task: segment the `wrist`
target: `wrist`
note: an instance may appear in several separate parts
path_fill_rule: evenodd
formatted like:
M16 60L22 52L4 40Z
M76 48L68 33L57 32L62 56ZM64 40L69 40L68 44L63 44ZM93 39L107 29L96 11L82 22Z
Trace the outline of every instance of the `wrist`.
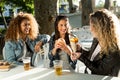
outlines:
M81 52L82 51L82 47L80 47L80 48L75 51L77 52Z
M56 49L54 47L52 50L52 55L54 56L56 52Z
M72 50L68 45L66 48L66 52L70 55L72 54Z
M38 44L41 45L44 43L41 41L39 41Z

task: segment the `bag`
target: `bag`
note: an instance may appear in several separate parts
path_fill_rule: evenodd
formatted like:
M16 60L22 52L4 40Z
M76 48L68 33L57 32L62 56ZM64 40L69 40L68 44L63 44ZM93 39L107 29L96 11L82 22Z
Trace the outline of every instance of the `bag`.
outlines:
M49 43L47 43L43 45L43 49L41 49L37 54L36 52L36 56L34 60L34 65L35 67L39 66L47 68L49 68L49 65L50 61L48 57L49 49Z
M37 53L35 53L36 55L34 62L34 64L32 64L36 67L39 66L43 64L43 57L44 51L42 49Z

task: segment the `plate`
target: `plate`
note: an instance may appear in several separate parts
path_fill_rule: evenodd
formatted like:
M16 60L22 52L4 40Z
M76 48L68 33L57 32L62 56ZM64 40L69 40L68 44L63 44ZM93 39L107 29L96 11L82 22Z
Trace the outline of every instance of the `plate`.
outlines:
M10 69L10 65L0 65L0 71L9 71Z
M9 63L6 61L0 61L0 71L8 71L9 70L11 66L10 63Z
M11 69L0 69L1 72L9 71Z

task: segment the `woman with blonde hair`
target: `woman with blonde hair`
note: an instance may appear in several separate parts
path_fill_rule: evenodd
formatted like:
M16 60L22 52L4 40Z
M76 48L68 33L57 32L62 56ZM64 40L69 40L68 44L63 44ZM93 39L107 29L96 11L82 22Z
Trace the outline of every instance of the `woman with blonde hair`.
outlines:
M33 54L34 52L38 52L41 46L46 43L49 39L50 38L49 36L44 34L45 35L39 35L39 31L37 22L32 14L26 13L19 13L18 15L11 20L5 36L5 45L3 49L3 54L4 60L17 64L22 64L22 58L25 57L31 57L32 62L31 65L35 64L34 63L34 61L36 54Z
M71 56L72 60L74 60L78 59L83 62L86 66L86 67L90 69L92 74L105 75L114 76L118 76L119 71L120 67L120 34L117 32L120 32L120 24L119 19L115 16L117 15L115 15L109 11L105 9L101 9L103 10L99 10L90 14L90 28L91 32L93 35L94 39L91 47L89 51L84 51L86 50L82 49L80 45L78 46L78 50L77 52L72 54Z

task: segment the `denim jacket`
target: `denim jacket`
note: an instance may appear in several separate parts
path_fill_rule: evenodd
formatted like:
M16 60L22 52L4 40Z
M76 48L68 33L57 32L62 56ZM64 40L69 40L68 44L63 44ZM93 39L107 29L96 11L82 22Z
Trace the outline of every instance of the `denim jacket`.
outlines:
M23 55L23 42L20 38L19 40L15 42L16 41L10 41L12 40L8 41L7 42L6 40L5 45L3 49L3 56L4 60L5 60L12 63L17 64L21 64L23 63L17 60ZM31 61L32 65L34 62L34 60L36 56L36 54L34 50L34 47L38 41L42 41L43 44L47 43L49 41L50 37L49 35L44 34L42 35L38 35L38 37L34 40L32 40L28 38L27 39L26 43L31 51L32 52Z

